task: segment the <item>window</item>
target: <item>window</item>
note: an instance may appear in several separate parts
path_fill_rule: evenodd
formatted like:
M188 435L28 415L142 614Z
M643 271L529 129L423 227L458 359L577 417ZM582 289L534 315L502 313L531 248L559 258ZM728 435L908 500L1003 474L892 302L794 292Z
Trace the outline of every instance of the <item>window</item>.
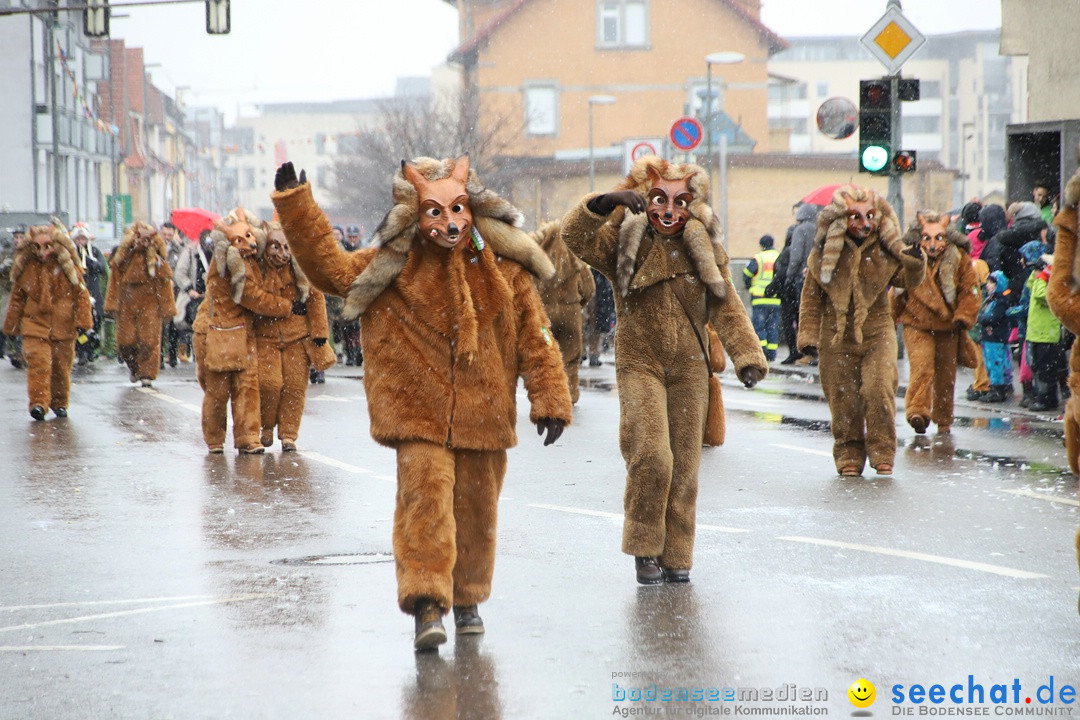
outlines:
M552 84L526 85L524 92L524 103L526 134L534 136L552 136L557 135L559 127L558 94L558 88Z
M603 48L640 48L647 47L649 43L649 7L648 0L598 0L597 9L597 46Z
M829 93L829 86L827 82L817 82L817 97L822 98L828 97Z

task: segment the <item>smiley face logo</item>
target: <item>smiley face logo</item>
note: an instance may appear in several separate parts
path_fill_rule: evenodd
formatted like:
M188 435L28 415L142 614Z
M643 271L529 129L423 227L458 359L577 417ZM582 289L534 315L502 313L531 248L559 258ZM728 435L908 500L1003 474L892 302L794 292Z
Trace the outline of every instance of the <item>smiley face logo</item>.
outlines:
M851 703L858 708L866 708L873 704L876 698L876 689L874 685L861 677L848 688L848 696Z

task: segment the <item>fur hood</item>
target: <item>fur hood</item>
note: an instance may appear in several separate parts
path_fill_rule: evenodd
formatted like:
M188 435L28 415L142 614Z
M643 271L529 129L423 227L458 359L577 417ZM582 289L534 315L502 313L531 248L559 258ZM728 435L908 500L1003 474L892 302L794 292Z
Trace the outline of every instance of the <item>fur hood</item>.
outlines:
M954 306L956 299L956 288L955 284L956 272L965 252L970 254L971 242L968 237L956 229L955 225L949 223L946 233L946 245L938 269L938 283L948 304ZM935 223L940 222L942 214L931 210L923 210L916 215L902 239L905 245L910 246L919 244L921 236L921 225L919 217L928 222ZM896 288L897 295L904 292L904 288Z
M168 264L168 250L163 239L153 226L140 221L132 224L125 231L121 241L113 253L111 263L113 267L119 267L126 263L136 250L134 243L137 233L143 230L150 230L154 232L151 242L146 249L146 267L148 276L152 278L156 277L159 259L162 263Z
M290 263L297 287L300 293L300 301L306 303L311 291L311 283L298 264L295 256L290 255ZM280 223L275 220L262 224L263 233L256 235L258 247L257 257L264 262L264 255L269 234L275 230L285 233Z
M880 244L887 253L899 261L903 248L899 220L892 208L883 197L866 189L846 184L836 190L829 205L822 209L818 216L815 244L821 248L820 282L827 287L831 281L844 244L847 231L847 205L845 197L862 203L873 196L873 205L878 217L878 227L877 232Z
M349 321L361 315L375 298L391 285L404 268L414 241L418 238L419 198L417 191L400 169L395 174L393 182L393 205L376 230L370 244L377 249L369 265L352 283L346 296L342 316ZM539 245L521 229L524 219L520 211L482 184L475 171L470 170L466 185L474 229L479 233L485 247L496 255L516 262L535 275L546 279L555 273L554 267ZM426 178L433 181L450 177L455 160L420 157L409 162Z
M52 216L50 225L32 226L27 229L26 240L16 250L11 267L10 276L12 284L19 278L29 262L34 256L31 241L36 233L47 232L51 234L54 246L53 251L59 266L71 284L76 287L85 287L83 280L78 269L78 252L65 227L58 218Z
M219 276L229 279L232 287L232 300L239 305L243 293L246 280L246 266L239 250L232 245L222 229L215 227L210 236L213 244L212 258ZM256 216L242 208L236 208L219 221L222 226L227 227L242 221L249 225L258 245L265 247L265 231L261 222Z
M705 168L691 164L674 164L655 156L646 156L636 162L626 177L615 190L633 190L646 196L653 185L648 175L650 169L666 180L678 180L689 177L688 183L692 198L689 207L690 217L682 230L682 242L701 280L715 297L722 300L726 297L727 285L719 268L729 262L722 244L722 228L709 203L710 188ZM619 234L616 273L616 286L622 296L627 296L636 268L637 255L646 232L650 227L647 213L627 214L625 208L619 207L612 214L612 221L619 226Z

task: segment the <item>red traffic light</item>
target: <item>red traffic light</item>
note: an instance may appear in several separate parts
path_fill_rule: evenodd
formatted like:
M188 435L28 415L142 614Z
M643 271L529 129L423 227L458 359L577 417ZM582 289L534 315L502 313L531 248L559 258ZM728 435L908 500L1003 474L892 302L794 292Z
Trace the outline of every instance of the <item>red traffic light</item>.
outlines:
M860 109L881 110L889 110L891 106L891 85L889 80L883 79L874 80L860 80Z
M917 160L916 151L902 150L894 154L893 163L894 172L901 173L915 172L917 168Z

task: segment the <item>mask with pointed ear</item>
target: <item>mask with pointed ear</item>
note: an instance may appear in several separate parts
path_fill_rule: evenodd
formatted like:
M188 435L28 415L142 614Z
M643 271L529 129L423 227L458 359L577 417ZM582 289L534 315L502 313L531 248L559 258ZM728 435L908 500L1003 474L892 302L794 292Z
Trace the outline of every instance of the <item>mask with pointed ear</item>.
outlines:
M455 159L449 177L437 180L428 180L417 167L405 161L401 164L403 175L416 190L419 198L419 215L418 224L422 238L445 248L453 248L470 235L472 224L472 217L466 185L469 172L469 160L468 155Z
M841 193L847 209L847 232L853 238L860 241L866 239L873 231L877 229L879 220L875 204L876 197L872 191L851 195L845 192Z
M929 258L934 259L944 252L947 242L947 229L951 219L949 215L938 216L933 220L921 213L917 213L916 218L920 225L920 236L919 245Z
M270 265L278 268L283 267L289 263L291 259L291 254L285 234L280 228L273 228L268 231L267 234L264 256Z
M242 257L252 257L257 253L258 245L252 229L246 220L246 214L242 208L236 208L235 215L239 220L229 225L219 222L217 224L218 228L224 233L230 244L238 250Z
M692 194L689 186L690 176L672 180L665 179L650 166L647 171L651 186L647 194L648 204L647 212L649 224L661 235L668 237L678 235L683 229L690 216L689 205L692 200Z

